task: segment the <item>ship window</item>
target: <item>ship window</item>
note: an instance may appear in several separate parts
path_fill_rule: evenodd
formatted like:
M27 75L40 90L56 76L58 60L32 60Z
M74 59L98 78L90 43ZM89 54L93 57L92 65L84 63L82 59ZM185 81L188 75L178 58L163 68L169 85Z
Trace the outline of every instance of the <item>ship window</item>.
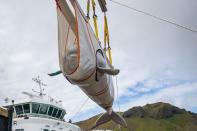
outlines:
M53 117L55 117L58 111L57 107L56 109L55 107L54 110L52 114Z
M61 118L60 117L62 113L62 110L59 110L57 116L57 118Z
M40 112L38 113L42 114L46 114L48 109L48 105L44 104L42 104L40 110Z
M63 119L66 113L64 112L66 111L64 111L61 116L60 119Z
M51 116L54 108L50 106L48 113L48 115L50 115Z
M25 113L30 113L30 105L28 104L24 104L23 107Z
M17 115L19 115L23 114L23 110L21 105L17 105L19 106L15 106L15 108Z
M39 112L40 104L32 103L32 113L38 113Z
M43 131L50 131L47 129L43 129Z

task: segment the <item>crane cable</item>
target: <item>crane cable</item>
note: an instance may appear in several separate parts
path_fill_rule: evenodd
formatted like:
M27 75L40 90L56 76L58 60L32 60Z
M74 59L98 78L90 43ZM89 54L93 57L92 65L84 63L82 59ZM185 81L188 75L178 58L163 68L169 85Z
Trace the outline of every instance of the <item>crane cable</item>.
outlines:
M77 108L77 111L76 111L71 119L71 120L75 118L82 109L86 104L88 102L89 98L89 97L86 99L85 100L80 107L81 108Z
M119 91L118 80L118 76L115 76L116 84L116 89L117 87L116 91L117 89L117 95L116 93L117 97L116 95L117 98L116 98L119 114L121 110L120 108L120 104L118 98L119 100ZM118 125L119 130L121 131L121 127L122 126Z
M187 27L183 25L176 23L160 17L152 14L150 13L148 13L144 11L137 9L127 5L114 0L108 0L111 1L111 2L116 4L127 8L134 11L141 13L145 15L161 21L171 24L179 28L181 28L192 32L197 33L197 30L193 29L189 27Z
M118 76L114 77L116 78L116 82L117 94L116 93L117 97L117 104L119 112L120 112L120 105L118 100L119 96L119 91L118 80Z

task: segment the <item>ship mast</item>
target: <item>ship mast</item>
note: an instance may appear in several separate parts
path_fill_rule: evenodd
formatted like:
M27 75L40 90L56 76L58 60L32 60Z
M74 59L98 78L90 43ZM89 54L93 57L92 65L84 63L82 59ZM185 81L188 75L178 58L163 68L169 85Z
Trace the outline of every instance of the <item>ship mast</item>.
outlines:
M46 95L45 93L44 95L44 88L41 87L44 86L48 86L42 82L39 76L35 78L32 78L33 81L37 83L39 87L39 91L37 91L33 89L31 90L34 92L38 93L40 97L42 97Z

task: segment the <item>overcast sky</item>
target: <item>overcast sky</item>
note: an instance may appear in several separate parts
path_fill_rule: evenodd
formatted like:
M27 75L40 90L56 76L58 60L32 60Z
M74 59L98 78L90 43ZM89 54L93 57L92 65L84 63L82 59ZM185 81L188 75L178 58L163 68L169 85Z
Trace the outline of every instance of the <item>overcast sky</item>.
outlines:
M197 113L197 34L154 19L136 12L126 9L108 1L108 15L110 35L114 66L121 71L117 78L119 91L119 100L121 111L124 111L134 106L142 105L159 101L171 103L177 106ZM66 119L72 118L76 121L85 119L98 113L105 112L90 99L86 104L82 110L75 116L79 108L87 99L83 92L77 87L72 85L61 75L52 78L46 75L59 69L58 55L57 26L56 5L54 0L0 0L0 105L3 105L3 98L8 97L14 99L20 99L24 97L21 93L23 91L29 91L37 86L32 80L32 77L40 76L47 85L46 89L46 93L54 98L63 100L63 104L67 111ZM119 0L119 1L136 8L197 30L197 0ZM103 35L101 32L103 28L103 16L98 9L100 36L101 41ZM85 7L85 1L80 1L84 9ZM114 109L117 110L117 100L114 104Z

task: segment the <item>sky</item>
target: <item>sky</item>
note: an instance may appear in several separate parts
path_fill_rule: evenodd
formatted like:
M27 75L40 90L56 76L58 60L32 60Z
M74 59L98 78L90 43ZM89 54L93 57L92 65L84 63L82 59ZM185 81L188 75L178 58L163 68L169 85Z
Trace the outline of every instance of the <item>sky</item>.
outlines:
M197 113L197 34L177 27L173 25L163 22L142 14L117 5L108 0L108 16L110 36L110 40L113 56L113 65L120 70L120 74L114 78L115 91L116 95L114 106L114 110L118 111L118 105L120 105L120 110L125 111L135 106L142 106L149 103L162 102L166 102L193 112ZM7 97L11 99L21 99L25 97L21 92L26 91L31 92L31 89L38 89L36 84L31 80L34 77L40 76L44 83L46 83L45 92L49 95L58 100L62 100L67 113L65 120L72 118L73 121L78 121L86 119L96 114L104 112L100 107L90 100L87 101L87 96L76 86L71 85L62 75L51 78L46 74L59 70L58 54L57 25L56 5L54 0L19 0L0 0L0 105L4 105L3 100ZM197 0L133 0L118 0L125 4L177 23L197 30ZM100 40L103 41L103 15L99 9L97 9L99 24ZM84 10L85 8L85 0L79 2ZM85 101L85 104L79 112L79 109Z

